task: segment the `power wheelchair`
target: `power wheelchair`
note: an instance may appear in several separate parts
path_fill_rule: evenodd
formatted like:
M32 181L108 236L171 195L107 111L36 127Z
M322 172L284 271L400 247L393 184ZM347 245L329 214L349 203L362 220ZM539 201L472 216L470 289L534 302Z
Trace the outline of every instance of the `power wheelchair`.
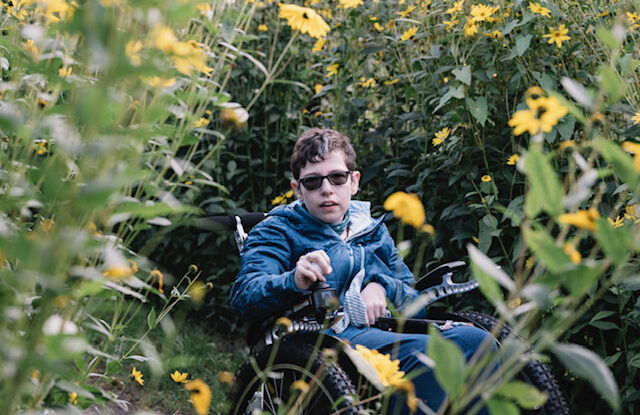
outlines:
M289 308L249 325L247 332L247 342L250 347L251 355L237 371L234 384L228 395L231 405L230 414L281 414L284 407L289 408L286 414L346 414L351 415L367 413L371 402L366 399L373 389L344 350L350 347L340 340L321 332L342 316L335 290L324 283L317 283L307 291L293 298ZM379 317L374 326L387 331L401 331L405 333L427 333L430 324L442 325L452 321L468 323L492 333L498 324L498 319L476 311L427 313L427 319L404 319L400 321L392 317ZM425 307L447 296L469 292L479 286L475 280L462 283L452 282L452 276L467 266L463 261L455 261L437 267L419 279L414 287L426 297ZM556 380L547 366L539 361L529 361L520 373L520 378L547 394L546 404L530 413L550 415L569 415L568 407ZM242 249L248 231L265 217L265 213L248 213L235 216L215 216L197 219L195 227L216 232L233 231L238 249ZM497 336L498 342L516 334L505 324L501 324ZM299 379L314 389L310 392L300 390Z

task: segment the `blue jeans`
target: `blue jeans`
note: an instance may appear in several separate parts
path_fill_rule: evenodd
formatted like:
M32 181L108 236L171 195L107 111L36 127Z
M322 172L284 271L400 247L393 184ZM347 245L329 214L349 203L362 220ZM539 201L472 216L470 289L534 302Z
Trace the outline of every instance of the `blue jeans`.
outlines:
M358 328L351 326L338 335L332 330L328 330L329 334L347 341L353 346L359 344L371 349L375 349L384 354L390 354L392 359L400 360L400 369L406 373L420 368L422 373L412 379L415 386L417 398L421 400L430 408L436 412L447 396L445 392L438 383L432 370L425 365L416 357L416 353L426 353L430 336L425 334L414 334L389 332L376 328L368 327ZM481 329L471 326L456 326L440 331L444 337L456 343L460 348L468 361L487 337L491 338L493 350L497 350L497 345L491 334ZM397 399L401 401L402 407L399 413L404 415L410 413L404 399ZM487 409L483 408L478 414L488 414ZM394 407L395 400L391 400L392 408ZM393 414L398 413L392 409L389 413Z

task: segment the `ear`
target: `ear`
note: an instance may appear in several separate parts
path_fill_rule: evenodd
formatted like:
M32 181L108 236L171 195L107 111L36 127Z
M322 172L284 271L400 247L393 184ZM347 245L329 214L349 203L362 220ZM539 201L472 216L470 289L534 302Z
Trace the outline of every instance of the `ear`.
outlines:
M298 199L299 200L302 202L304 201L301 189L296 180L291 180L290 183L291 188Z
M358 172L357 170L352 172L351 177L351 192L352 196L356 194L359 188L359 181L361 176L359 170Z

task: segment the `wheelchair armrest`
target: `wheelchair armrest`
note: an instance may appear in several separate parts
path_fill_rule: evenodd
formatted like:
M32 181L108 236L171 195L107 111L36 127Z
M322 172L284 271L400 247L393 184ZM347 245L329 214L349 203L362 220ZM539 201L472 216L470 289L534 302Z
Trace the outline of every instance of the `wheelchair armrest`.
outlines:
M418 291L422 291L428 288L443 283L442 277L446 274L453 273L462 269L467 266L464 261L454 261L442 265L434 269L423 276L416 282L415 287Z

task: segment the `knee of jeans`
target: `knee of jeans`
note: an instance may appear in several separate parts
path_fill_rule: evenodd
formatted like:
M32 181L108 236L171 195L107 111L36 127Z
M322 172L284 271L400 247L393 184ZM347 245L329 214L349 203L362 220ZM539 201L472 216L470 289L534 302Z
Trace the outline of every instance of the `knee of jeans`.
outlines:
M485 352L496 351L498 350L498 343L491 333L485 330L475 327L465 327L465 342L468 346L468 352L475 353L479 349L483 348L481 349Z

